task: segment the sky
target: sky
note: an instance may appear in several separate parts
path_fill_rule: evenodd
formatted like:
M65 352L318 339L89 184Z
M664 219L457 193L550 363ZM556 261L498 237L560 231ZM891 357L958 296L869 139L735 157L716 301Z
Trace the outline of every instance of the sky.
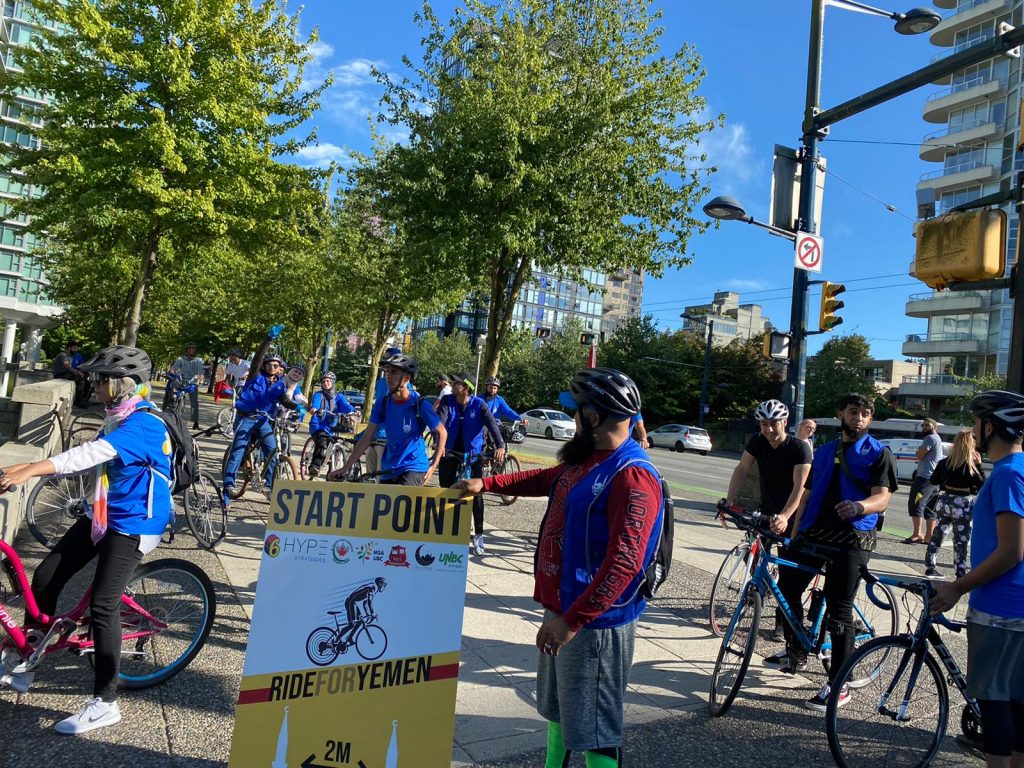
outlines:
M874 358L900 358L905 335L926 332L926 322L903 314L908 296L929 290L906 273L914 255L915 186L921 174L941 167L918 159L921 138L942 126L925 123L921 114L927 96L942 86L929 86L833 126L821 149L827 165L820 233L824 237L823 274L810 277L846 284L840 332L866 335ZM709 134L702 148L718 171L710 179L710 195L733 194L757 220L768 220L774 145L798 147L806 89L810 0L749 0L725 4L677 0L654 3L664 11L662 47L668 53L690 43L702 59L706 75L700 87L710 115L725 114L725 126ZM302 32L320 31L305 79L314 84L333 71L335 83L325 93L315 121L320 145L304 149L296 162L312 165L344 160L348 149L366 151L370 143L370 115L375 114L379 89L370 76L371 65L392 73L404 73L403 54L416 63L421 59L421 32L412 18L421 5L414 0L389 0L369 3L350 0L305 0L301 13ZM709 302L716 290L737 290L743 303L759 303L776 328L788 329L794 254L792 244L742 222L724 222L689 241L691 264L645 282L643 308L665 328L678 328L683 306ZM895 33L889 20L830 6L826 11L821 107L828 108L924 66L941 50L928 42L928 34L910 37ZM439 18L448 19L457 0L438 0L432 5ZM809 305L809 328L817 326L818 294L813 288ZM808 340L812 354L832 335L823 333Z

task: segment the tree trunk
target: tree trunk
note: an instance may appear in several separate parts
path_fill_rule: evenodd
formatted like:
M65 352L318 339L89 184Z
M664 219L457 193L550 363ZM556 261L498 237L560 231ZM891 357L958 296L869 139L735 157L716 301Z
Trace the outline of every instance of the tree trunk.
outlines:
M363 421L367 423L374 403L376 383L382 356L388 345L387 341L394 334L399 318L389 310L383 310L379 315L372 342L373 353L370 362L366 383L365 400L363 408Z
M127 315L124 325L119 331L120 343L132 346L136 345L144 306L150 285L155 275L157 263L157 253L161 234L154 232L147 238L144 250L144 258L138 275L133 286Z
M530 269L531 259L524 254L520 260L509 287L510 271L500 266L492 270L490 305L488 316L488 331L485 352L485 360L481 374L483 378L498 375L501 353L511 324L514 307L525 279ZM503 246L499 258L501 264L506 264L509 257L508 249Z

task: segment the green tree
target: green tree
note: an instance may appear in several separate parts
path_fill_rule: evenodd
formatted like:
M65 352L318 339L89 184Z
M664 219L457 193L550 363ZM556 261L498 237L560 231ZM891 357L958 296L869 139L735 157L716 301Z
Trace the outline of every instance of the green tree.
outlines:
M318 198L313 172L277 162L276 156L295 151L314 138L295 133L316 108L321 88L302 90L302 73L313 37L300 41L297 16L288 16L284 0L252 4L230 0L125 2L118 0L32 0L34 11L50 22L17 52L20 71L8 70L0 84L0 98L8 100L18 91L46 93L51 102L37 109L43 125L29 128L41 142L41 149L8 145L0 169L21 171L25 182L43 190L42 197L20 200L16 209L31 216L30 228L56 242L49 253L70 259L97 301L90 305L79 291L68 296L70 306L110 312L117 341L135 344L155 277L167 262L202 260L209 245L224 238L244 252L289 249L302 240L301 223ZM65 280L54 284L53 296L63 303Z
M474 375L476 366L476 358L470 345L469 337L457 331L442 339L430 332L423 335L411 345L409 354L417 360L419 367L418 385L423 394L436 394L434 386L438 376L443 373L448 375L466 372Z
M558 402L559 393L568 389L573 374L586 365L587 348L578 342L582 326L578 320L573 320L554 330L549 338L541 342L527 329L519 329L509 334L506 349L503 356L502 383L503 395L515 409L521 413L525 410L538 407L561 407Z
M808 361L805 400L805 411L809 417L834 417L837 404L843 395L852 392L858 392L874 397L875 393L873 384L865 380L859 364L870 357L870 347L866 338L858 333L830 338L815 356Z
M707 105L697 92L703 76L699 57L688 44L666 56L659 47L662 31L646 0L522 0L513 4L468 0L445 26L426 2L417 17L425 30L422 64L416 68L406 59L409 75L399 78L377 72L384 89L380 120L409 128L409 143L395 148L378 168L391 219L405 222L408 250L454 259L490 302L484 375L497 373L520 290L534 269L556 272L581 281L587 269L610 271L634 267L658 276L666 266L684 264L690 235L707 227L706 219L693 216L693 205L705 194L705 157L694 158L694 146L716 123L700 118Z
M976 377L956 377L956 383L964 388L964 394L951 398L946 401L944 409L945 418L952 420L961 425L970 426L974 425L974 418L969 408L970 402L976 394L991 389L1006 390L1006 376L989 373Z

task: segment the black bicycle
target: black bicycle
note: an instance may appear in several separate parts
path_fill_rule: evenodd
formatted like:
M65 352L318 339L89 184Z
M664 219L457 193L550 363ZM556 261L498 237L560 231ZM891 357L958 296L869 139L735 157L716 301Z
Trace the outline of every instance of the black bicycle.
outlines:
M342 654L354 646L359 656L366 660L375 660L381 657L386 650L388 641L386 632L376 623L377 619L375 615L357 617L352 625L341 626L339 615L343 615L346 611L327 611L335 619L335 628L324 626L318 627L311 632L306 641L306 653L311 662L319 666L326 666L332 663Z

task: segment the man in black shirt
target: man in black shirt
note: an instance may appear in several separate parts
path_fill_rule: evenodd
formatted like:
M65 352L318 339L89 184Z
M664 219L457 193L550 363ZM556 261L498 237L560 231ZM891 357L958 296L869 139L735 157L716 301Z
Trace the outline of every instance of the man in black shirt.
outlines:
M777 516L773 525L779 533L787 531L787 525L796 511L804 484L810 472L812 457L810 447L803 441L787 434L788 408L780 401L772 399L759 404L754 414L759 423L760 432L749 440L739 463L732 474L727 495L728 503L733 504L751 466L756 461L758 467L761 495L760 512ZM783 637L781 610L777 610L773 637L781 641Z

